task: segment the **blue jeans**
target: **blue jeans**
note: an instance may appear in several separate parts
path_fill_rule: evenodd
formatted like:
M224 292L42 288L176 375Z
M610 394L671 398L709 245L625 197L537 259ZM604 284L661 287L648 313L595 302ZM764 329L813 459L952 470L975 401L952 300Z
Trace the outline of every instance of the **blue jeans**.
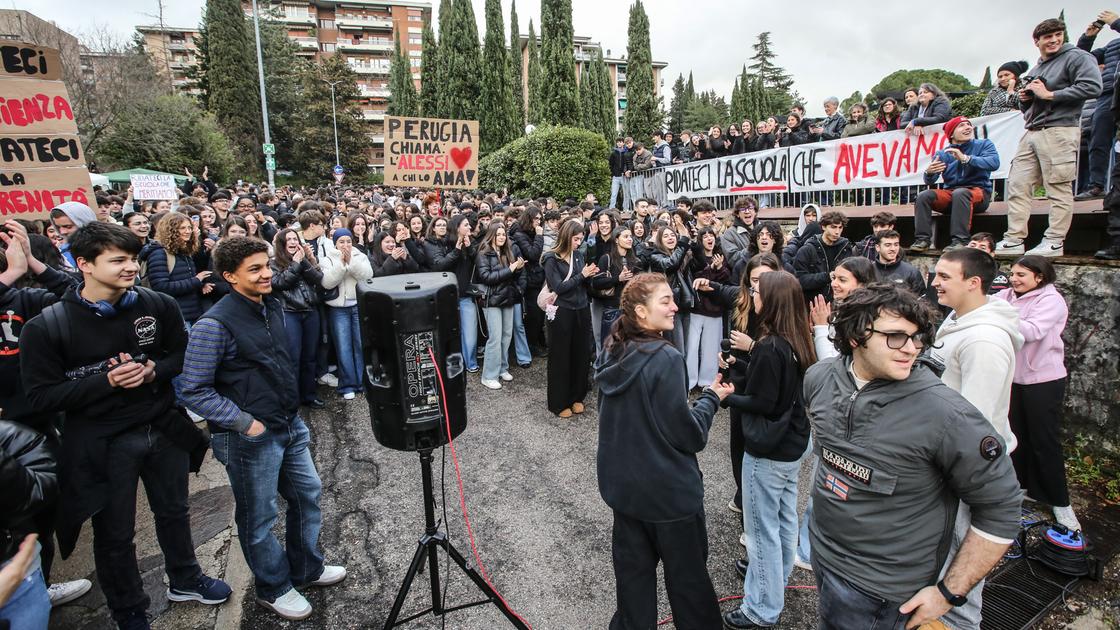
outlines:
M470 297L459 297L459 308L462 352L467 370L474 372L478 370L477 354L478 334L478 316L474 299Z
M484 358L482 378L488 380L497 380L500 374L507 372L509 368L508 364L509 348L513 333L514 307L485 307L485 316L488 332L488 336L484 352Z
M630 197L632 201L635 201L646 196L645 193L644 176L640 175L632 175L627 183L630 191Z
M14 630L47 630L51 605L41 569L35 569L24 578L5 604L0 607L0 621L6 621Z
M808 494L809 495L806 509L801 519L800 523L797 554L797 558L807 563L811 562L812 556L809 529L809 524L812 518L813 510L812 488L810 486ZM813 453L812 446L812 438L810 438L807 449L807 457L811 457L813 464L810 479L816 479L817 469L819 465L819 458Z
M356 304L348 307L328 307L331 331L338 362L338 391L341 394L362 392L362 374L364 366L361 348L358 310Z
M321 482L309 450L310 433L302 419L297 416L288 426L281 428L270 427L254 438L235 432L213 433L212 446L215 458L225 466L235 498L235 517L242 553L255 577L257 597L272 602L290 589L317 580L323 572L323 556L318 547L321 519L320 500ZM277 492L287 501L285 536L287 544L282 548L272 531L278 516Z
M841 575L831 572L818 564L814 564L814 575L817 584L819 621L818 630L850 630L855 628L870 630L903 630L910 616L899 613L899 608L903 602L892 602L864 592L848 582Z
M316 307L306 312L284 312L285 324L288 341L288 350L293 362L298 368L298 381L300 402L308 402L316 398L316 353L319 331L319 315Z
M1088 185L1093 186L1100 186L1106 193L1110 190L1109 181L1109 162L1112 155L1116 129L1115 120L1110 107L1099 107L1094 110L1091 121L1091 131L1088 146Z
M523 313L524 308L522 303L518 302L514 307L513 322L513 343L515 350L516 358L519 365L527 365L531 363L532 357L527 338L524 318ZM507 352L507 361L508 359L508 350Z
M615 208L623 210L631 208L631 201L632 197L630 191L626 178L621 176L615 177L612 176L611 181L610 197L606 207L611 208ZM617 207L617 195L621 189L623 197L622 205Z
M747 452L742 461L743 514L747 545L747 555L750 560L744 582L744 595L740 609L752 622L761 625L776 624L784 606L784 590L794 564L798 536L797 515L798 484L800 461L784 462L754 457Z

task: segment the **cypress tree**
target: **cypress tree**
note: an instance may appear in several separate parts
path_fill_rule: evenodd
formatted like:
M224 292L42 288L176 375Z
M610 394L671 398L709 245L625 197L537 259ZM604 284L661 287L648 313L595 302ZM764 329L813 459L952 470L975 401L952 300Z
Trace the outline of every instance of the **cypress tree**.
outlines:
M437 77L438 71L438 44L430 23L426 23L423 32L423 44L421 60L421 88L419 96L420 115L427 117L435 117L439 115L438 106L439 92L440 88Z
M992 82L991 71L990 66L987 66L981 82L979 88L983 90L990 90L992 87Z
M687 94L686 105L690 102L696 98L696 93L694 85L693 76L691 70L686 85L686 96Z
M524 91L522 79L522 56L520 42L520 36L518 16L516 10L516 0L511 5L510 28L509 69L509 80L512 86L515 111L516 132L514 137L522 136L526 118Z
M601 132L612 146L617 133L617 121L615 105L615 94L608 69L601 51L596 51L593 69L593 74L598 90L596 108L598 115L598 122L596 130Z
M535 125L541 123L540 82L541 72L539 48L532 20L529 21L527 86L528 93L527 104L527 122Z
M733 122L740 121L743 110L741 102L741 94L739 78L736 76L731 94L730 101L730 116Z
M669 112L670 118L669 124L671 129L679 133L683 128L683 116L687 98L686 91L686 87L683 75L679 74L673 86Z
M454 0L445 0L440 3L438 14L438 44L436 56L436 106L435 117L442 118L447 118L447 99L446 84L448 75L447 60L447 49L446 45L451 27Z
M627 106L625 116L625 126L627 134L637 138L648 138L654 131L663 129L663 117L654 93L652 60L651 56L649 34L649 21L641 1L636 0L630 9L628 36L627 89Z
M306 110L300 134L300 149L293 157L296 169L301 175L316 180L329 180L335 160L330 87L325 81L337 82L334 87L340 161L352 179L361 179L368 173L369 151L371 147L368 125L361 117L356 73L350 68L341 54L334 54L304 72L303 86L306 97Z
M389 83L390 95L387 114L393 116L417 116L419 112L419 98L416 92L411 72L410 61L403 55L398 38L395 42L395 49L391 62Z
M591 73L590 63L581 63L579 88L581 119L580 123L583 128L592 131L598 131L597 119L596 98L597 87Z
M542 36L540 92L540 118L543 123L558 125L578 126L581 119L578 89L575 73L571 0L542 0L541 17Z
M448 31L442 37L440 45L441 69L446 73L441 83L445 97L442 101L442 113L445 118L471 120L476 119L478 102L477 75L481 67L481 58L477 26L470 0L454 0L450 18Z
M498 149L516 137L514 133L515 117L512 88L509 81L509 64L506 52L503 21L500 0L486 0L485 7L486 32L483 56L480 101L484 105L477 108L480 125L480 148L482 153L486 154Z
M264 140L259 97L256 88L258 81L253 35L238 0L207 0L202 26L206 34L205 40L206 54L201 83L206 87L205 103L231 141L242 167L252 173L259 174L263 171L258 148Z

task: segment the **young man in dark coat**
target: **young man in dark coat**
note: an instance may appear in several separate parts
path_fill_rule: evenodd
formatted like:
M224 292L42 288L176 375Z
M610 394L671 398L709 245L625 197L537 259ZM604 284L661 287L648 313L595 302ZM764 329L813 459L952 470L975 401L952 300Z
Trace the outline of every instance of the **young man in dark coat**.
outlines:
M809 302L818 295L824 295L831 300L831 273L835 268L837 263L853 254L853 246L846 238L842 237L842 232L848 221L847 217L837 210L824 213L819 222L822 233L806 240L798 250L793 262L794 271Z

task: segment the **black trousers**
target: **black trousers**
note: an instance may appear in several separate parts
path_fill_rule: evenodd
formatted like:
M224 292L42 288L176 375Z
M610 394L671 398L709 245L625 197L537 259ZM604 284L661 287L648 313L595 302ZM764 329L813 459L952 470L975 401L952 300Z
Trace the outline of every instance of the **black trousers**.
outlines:
M745 445L742 428L742 419L741 412L734 408L730 408L730 422L729 426L730 440L730 455L736 490L734 501L737 506L742 507L742 468Z
M1012 384L1009 415L1010 427L1018 440L1018 447L1010 455L1020 484L1033 499L1052 506L1070 506L1066 476L1061 431L1066 380L1062 379L1030 385Z
M550 324L551 345L548 358L547 381L547 404L550 412L558 414L576 402L583 402L589 390L590 365L592 357L592 337L589 306L576 310L559 307L555 318Z
M659 562L663 563L666 588L675 627L681 630L706 630L723 627L717 598L707 569L708 543L704 513L668 523L654 523L638 520L615 511L612 535L612 555L617 591L617 609L610 623L610 630L654 630L658 621L656 571Z
M1107 232L1111 240L1111 245L1120 246L1120 159L1117 159L1114 165L1111 177L1114 187L1108 191L1104 201L1104 207L1109 211L1107 222Z
M142 479L149 504L154 514L157 540L161 548L170 587L191 587L202 574L195 555L190 526L188 490L189 455L149 425L127 432L113 439L107 447L109 496L103 509L92 517L95 567L100 585L114 618L119 620L134 610L146 610L150 601L144 589L137 562L134 543L137 483Z
M536 300L541 289L541 285L527 287L523 309L525 321L526 337L531 350L541 350L547 347L544 330L545 314L538 306Z

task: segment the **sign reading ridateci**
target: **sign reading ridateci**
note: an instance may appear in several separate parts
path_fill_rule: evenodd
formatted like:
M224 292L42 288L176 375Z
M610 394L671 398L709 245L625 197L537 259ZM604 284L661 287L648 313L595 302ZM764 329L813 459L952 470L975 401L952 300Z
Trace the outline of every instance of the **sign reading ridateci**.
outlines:
M91 187L72 106L61 78L61 59L57 50L20 42L0 40L0 215L28 219L45 218L53 207L66 201L89 202Z
M386 117L385 158L385 185L451 189L477 189L478 121L395 117Z

